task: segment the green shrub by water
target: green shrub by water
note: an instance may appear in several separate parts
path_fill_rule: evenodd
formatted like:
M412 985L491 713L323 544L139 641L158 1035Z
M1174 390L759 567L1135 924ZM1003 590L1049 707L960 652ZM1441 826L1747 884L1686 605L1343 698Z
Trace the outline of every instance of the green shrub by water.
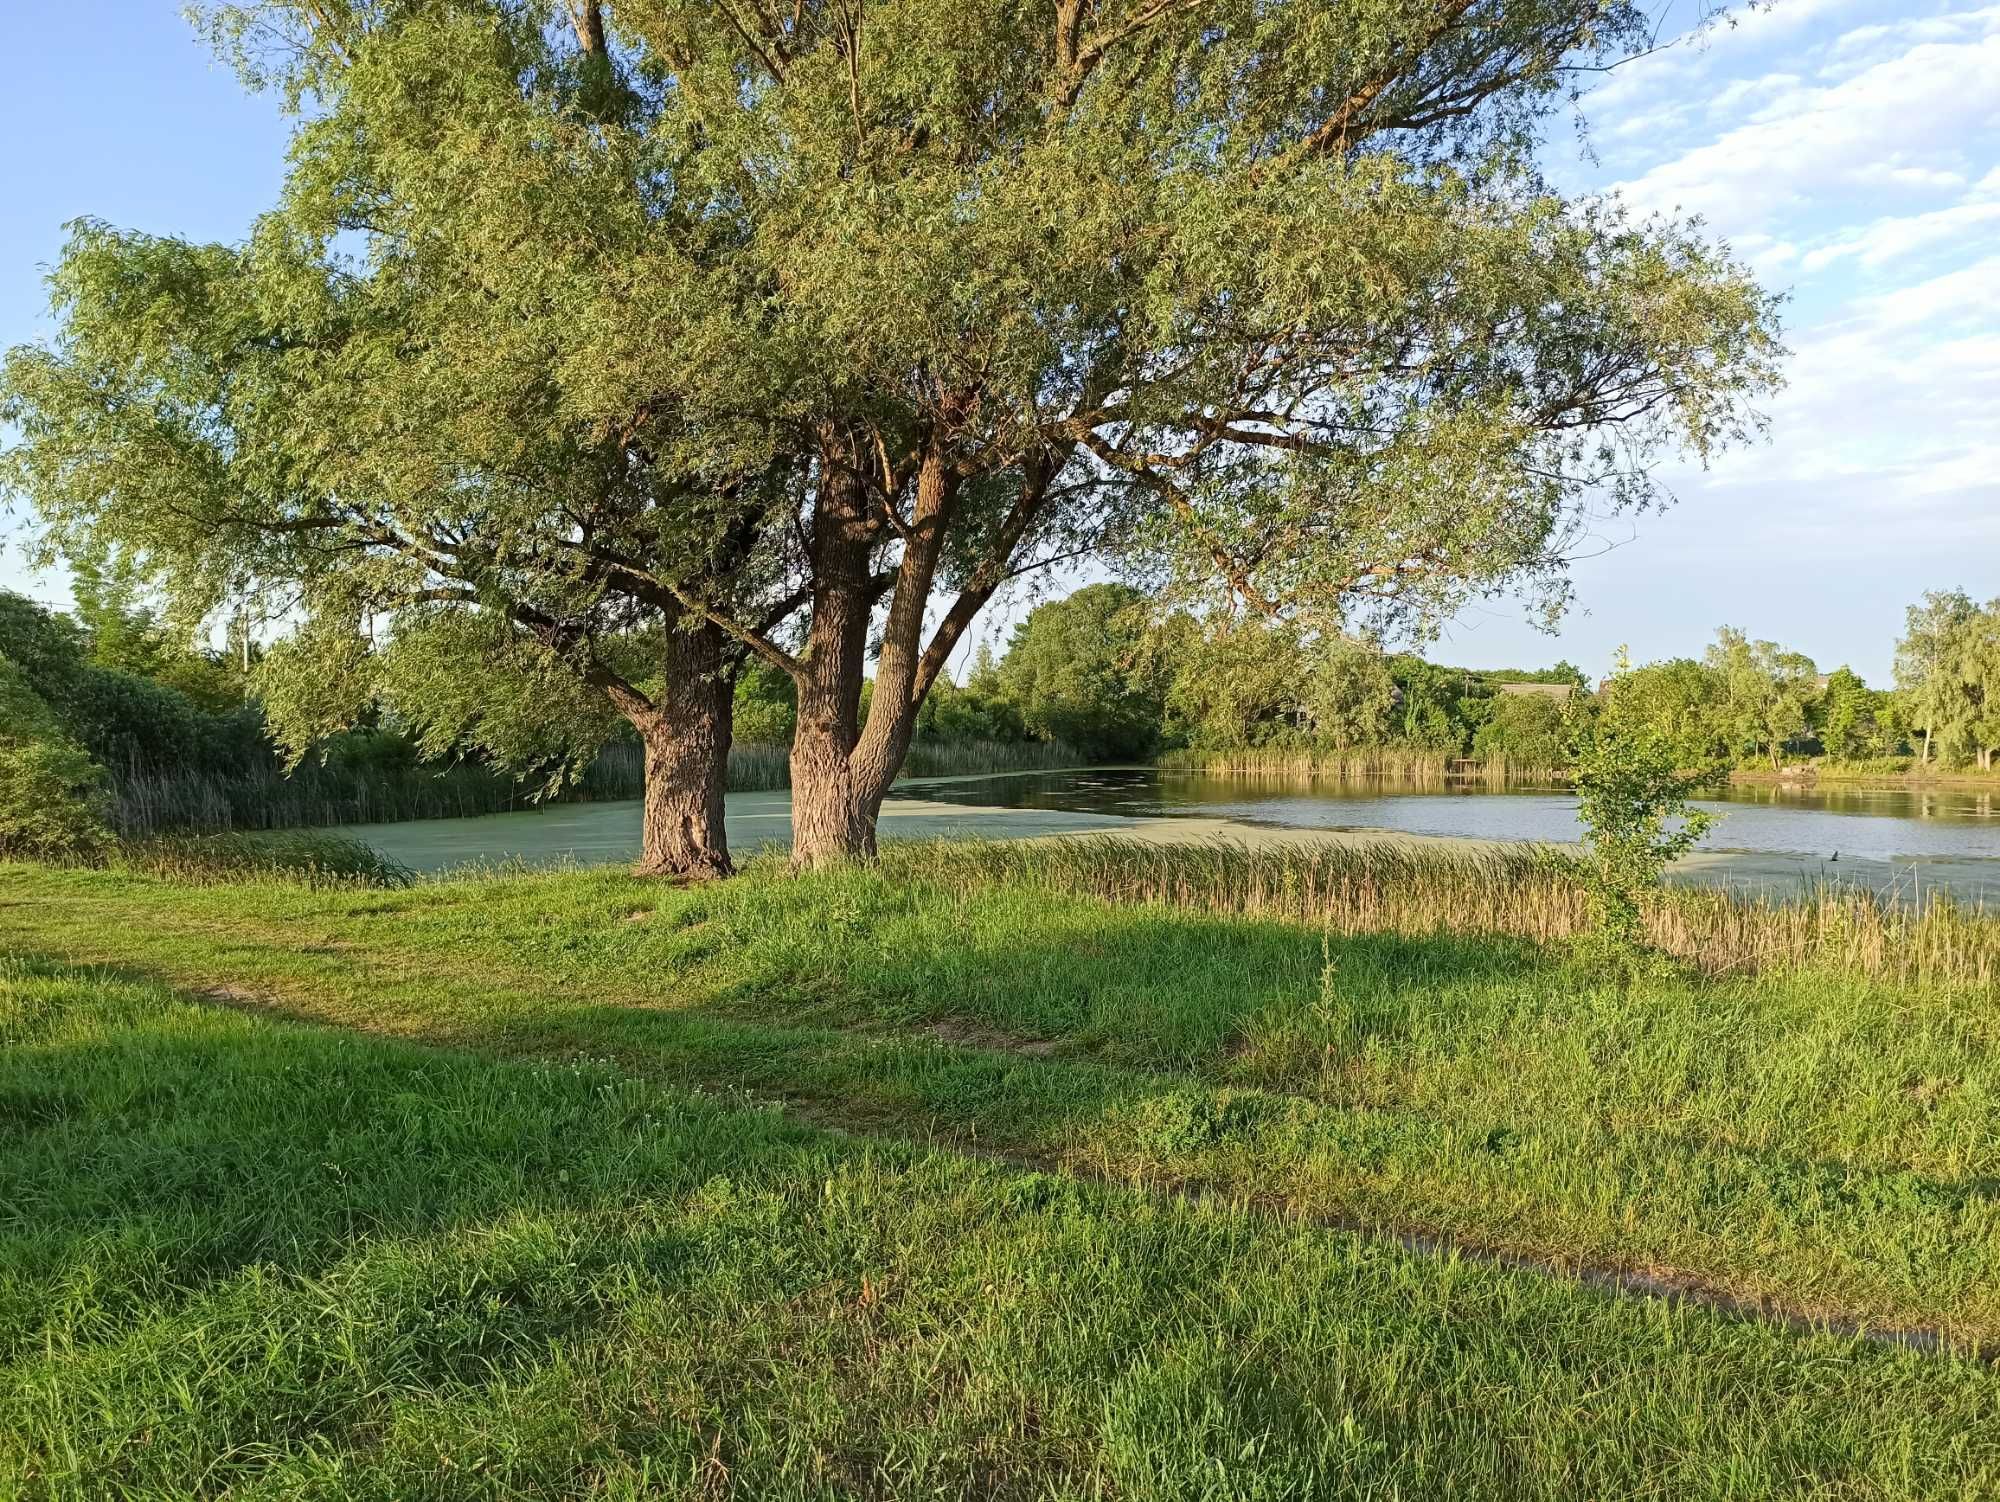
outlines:
M116 861L127 869L184 884L211 884L250 880L279 880L314 887L396 888L411 885L415 873L360 841L321 831L297 831L277 833L220 833L200 835L156 835L122 843Z

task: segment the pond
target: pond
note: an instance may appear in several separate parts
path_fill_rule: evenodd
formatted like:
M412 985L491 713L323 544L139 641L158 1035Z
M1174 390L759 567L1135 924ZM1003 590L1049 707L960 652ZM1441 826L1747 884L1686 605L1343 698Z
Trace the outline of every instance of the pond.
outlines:
M1131 819L1205 817L1271 829L1376 831L1508 841L1573 842L1582 837L1573 794L1557 789L1496 791L1480 784L1415 790L1155 769L1093 769L911 784L905 796L984 807L1109 815ZM1834 856L1875 860L2000 858L2000 795L1987 791L1889 788L1812 789L1792 786L1732 786L1696 804L1718 816L1701 848L1807 856L1829 861Z
M901 783L883 808L882 839L1111 834L1166 841L1223 839L1246 844L1312 838L1354 843L1388 839L1567 842L1579 837L1572 796L1562 791L1396 790L1145 769L1088 769L1054 773L1016 773ZM1704 804L1725 817L1698 852L1676 865L1675 879L1780 895L1795 894L1811 882L1833 879L1904 897L1944 888L1968 900L2000 907L2000 797L1988 792L1852 788L1820 791L1744 786ZM628 863L639 854L639 804L632 801L559 806L511 814L350 827L347 831L420 872L517 862L533 866ZM728 836L738 856L789 842L789 800L784 792L736 793L727 798Z

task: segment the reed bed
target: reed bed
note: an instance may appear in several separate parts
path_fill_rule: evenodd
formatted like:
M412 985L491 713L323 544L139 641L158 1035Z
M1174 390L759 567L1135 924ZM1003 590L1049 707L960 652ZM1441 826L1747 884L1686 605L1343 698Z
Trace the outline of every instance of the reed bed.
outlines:
M901 842L884 847L882 866L890 876L938 888L962 890L1005 883L1100 899L1307 923L1345 937L1372 933L1498 935L1558 946L1592 931L1592 910L1577 856L1540 847L1462 852L1388 843L1353 846L1303 842L1256 848L1223 842L1167 845L1105 836L1038 842ZM1644 917L1650 943L1705 975L1787 972L1831 973L1887 983L1973 989L2000 986L2000 917L1939 895L1891 901L1854 888L1822 883L1793 901L1680 888L1660 892Z
M1243 748L1227 750L1179 750L1163 753L1155 763L1162 768L1299 783L1380 783L1397 787L1440 788L1450 785L1478 784L1489 787L1568 785L1572 769L1514 761L1500 756L1478 759L1461 758L1444 752L1402 747L1372 747L1343 750L1299 748Z
M182 885L212 885L251 880L277 880L312 887L402 888L413 884L415 873L362 842L321 831L298 831L272 834L225 833L200 835L162 835L123 843L116 864L130 870L167 879Z
M137 840L168 833L201 834L307 828L474 816L521 811L551 803L598 802L639 798L643 794L644 752L636 743L612 742L575 783L549 795L535 778L521 779L477 763L383 768L307 763L289 773L275 767L244 775L133 775L116 780L107 821L120 837ZM978 741L918 742L911 748L903 776L939 777L1075 766L1085 760L1068 745ZM789 752L787 746L748 743L731 748L727 787L732 792L777 791L789 788Z

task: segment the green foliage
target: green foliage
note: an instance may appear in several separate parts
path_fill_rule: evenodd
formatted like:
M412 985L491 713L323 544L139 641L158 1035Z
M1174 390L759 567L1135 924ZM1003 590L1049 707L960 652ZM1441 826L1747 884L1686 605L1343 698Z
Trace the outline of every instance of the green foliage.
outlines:
M1565 702L1544 694L1501 694L1492 699L1489 717L1477 728L1472 741L1472 754L1481 759L1498 757L1533 767L1552 768L1568 765L1572 738Z
M745 744L789 746L796 721L796 687L789 676L754 658L739 673L734 691L733 732L736 741Z
M83 749L63 733L55 715L30 684L27 674L4 655L0 655L0 858L51 861L89 860L101 856L111 840L104 819L104 772Z
M2000 748L2000 598L1979 607L1962 591L1933 592L1907 610L1905 636L1898 642L1895 669L1903 716L1921 734L1921 761L1971 759L1982 769L1990 769Z
M1705 659L1721 688L1716 708L1717 721L1734 753L1766 756L1777 771L1787 746L1809 728L1808 709L1819 693L1815 666L1810 658L1767 641L1751 641L1742 631L1723 626Z
M1150 754L1157 742L1162 709L1160 689L1143 661L1146 600L1139 592L1123 584L1088 585L1063 599L1040 605L1018 627L996 675L998 691L1017 711L1026 730L1039 739L1069 742L1093 760L1131 760Z
M1651 730L1629 730L1616 721L1598 721L1579 712L1570 717L1574 785L1590 857L1582 867L1599 925L1599 936L1616 953L1631 955L1645 950L1643 903L1660 888L1666 867L1693 847L1714 821L1709 813L1688 807L1688 800L1713 774L1683 772L1674 746Z
M296 831L282 834L222 834L157 836L125 843L119 850L119 863L132 870L188 885L227 883L250 880L286 882L311 887L395 888L411 885L415 874L361 841L324 832Z

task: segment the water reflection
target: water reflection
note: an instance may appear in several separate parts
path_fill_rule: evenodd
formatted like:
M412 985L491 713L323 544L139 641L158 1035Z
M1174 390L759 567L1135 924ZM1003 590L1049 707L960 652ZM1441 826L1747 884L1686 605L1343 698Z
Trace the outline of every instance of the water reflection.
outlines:
M1473 784L1405 791L1377 785L1314 783L1170 770L1133 769L1054 773L974 779L907 788L904 795L962 804L1109 814L1143 818L1212 815L1277 828L1378 830L1503 840L1562 842L1580 838L1573 794L1557 789L1493 790ZM1720 816L1702 848L1818 856L2000 858L1995 794L1984 790L1818 787L1782 784L1731 787L1698 804Z

